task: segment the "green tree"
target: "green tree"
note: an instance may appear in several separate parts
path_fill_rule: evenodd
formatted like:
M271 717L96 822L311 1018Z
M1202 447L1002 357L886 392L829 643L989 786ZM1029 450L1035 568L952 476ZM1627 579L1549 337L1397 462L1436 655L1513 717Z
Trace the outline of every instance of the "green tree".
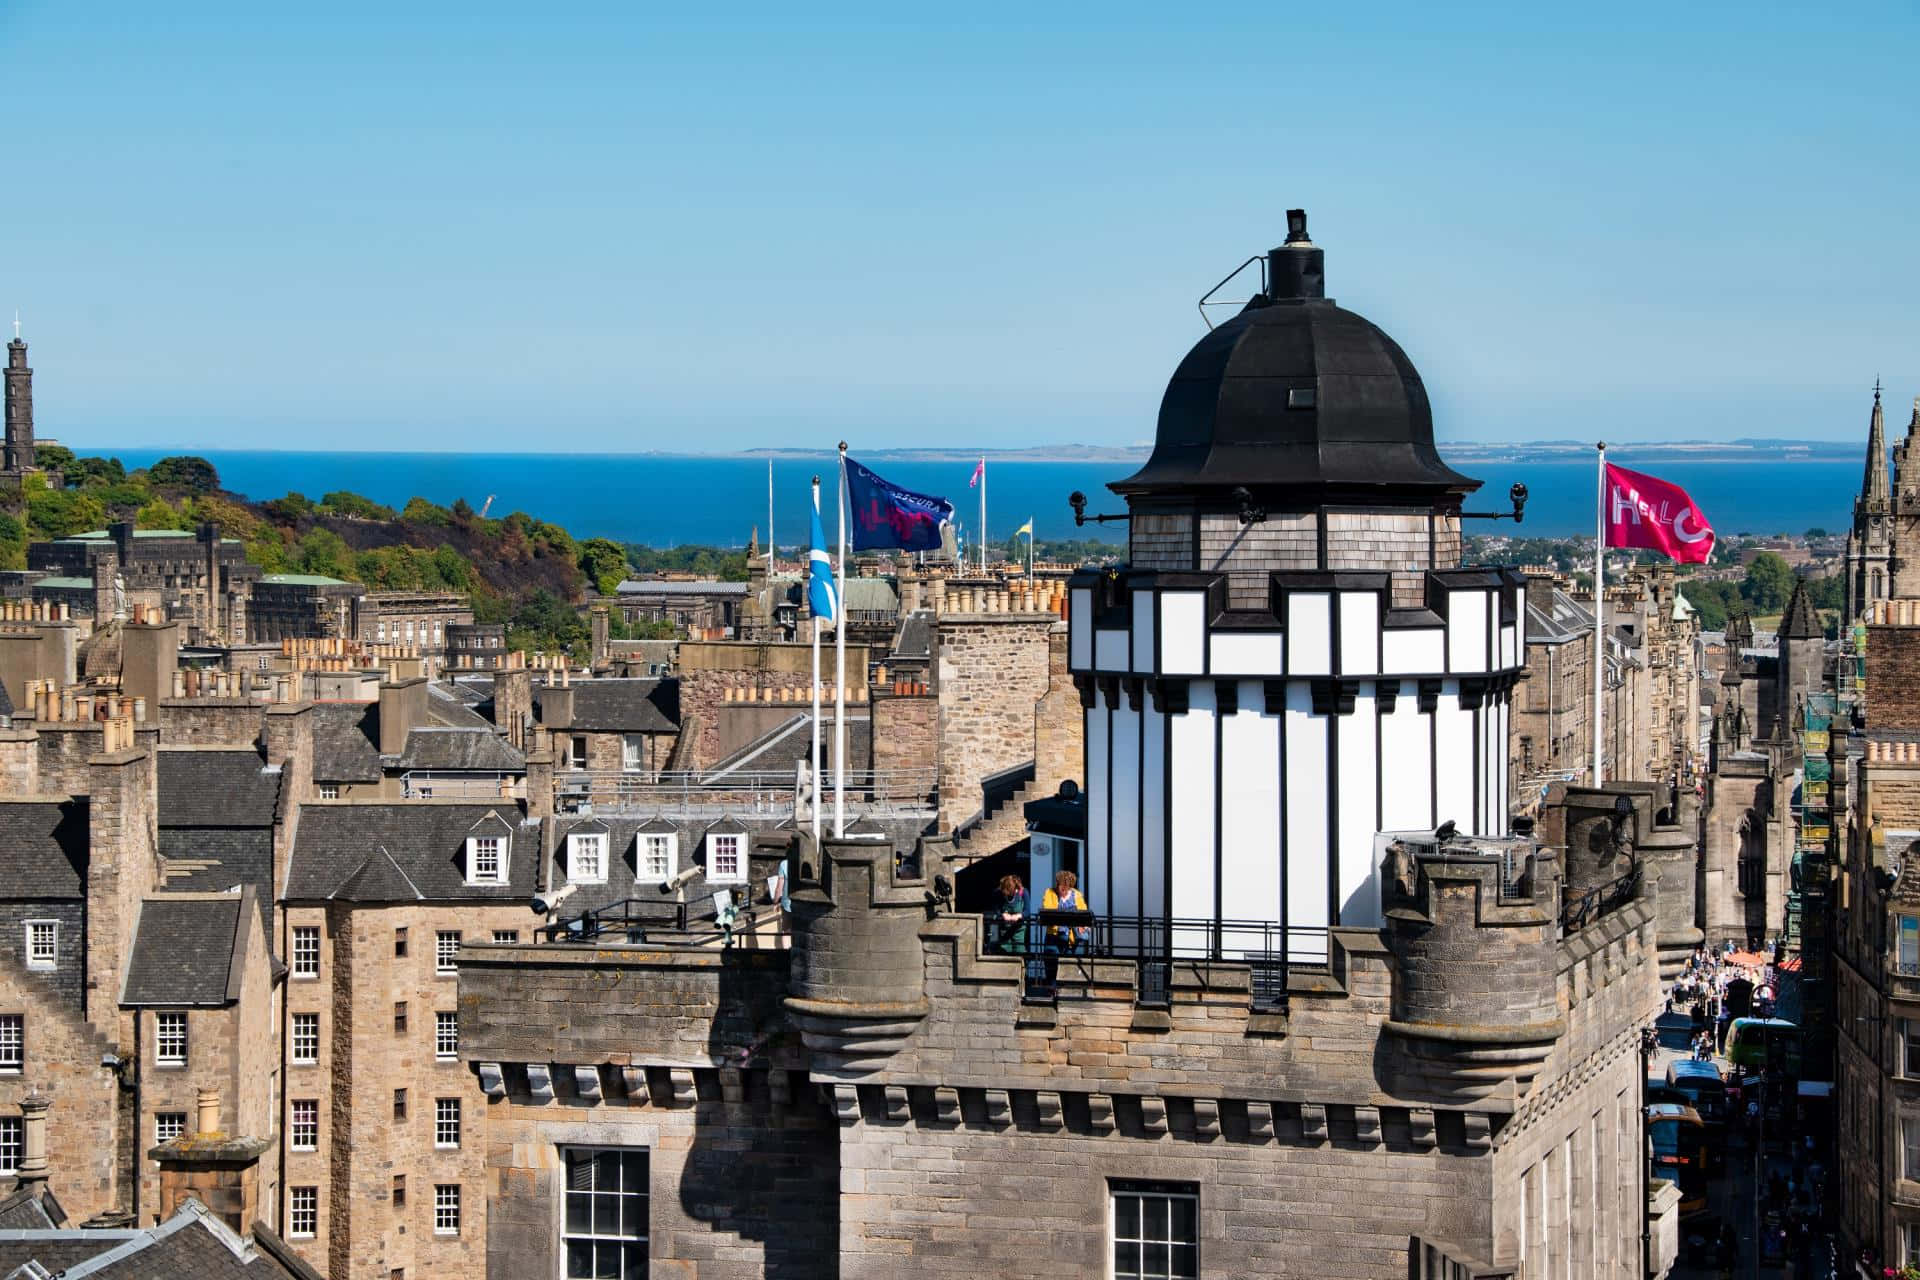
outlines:
M1808 541L1824 539L1831 536L1827 530L1821 527L1816 526L1808 529L1804 536Z
M156 497L136 511L134 519L136 528L158 530L189 530L193 528L193 522L164 498Z
M28 529L33 540L52 540L100 528L105 524L105 508L98 499L82 490L67 489L55 490L47 489L43 482L27 484Z
M578 564L596 590L603 595L612 595L620 582L628 573L627 555L618 544L605 538L592 538L580 544Z
M320 504L322 509L332 514L362 519L388 521L397 518L393 509L374 502L360 495L347 491L335 491L323 495Z
M1739 604L1742 599L1737 585L1727 581L1690 578L1682 581L1679 588L1682 595L1694 609L1699 618L1702 630L1717 631L1724 628L1734 605Z
M298 492L290 492L286 495L261 504L263 509L273 519L291 524L303 517L311 516L317 509L315 503Z
M408 523L441 526L450 525L453 521L452 512L419 496L410 499L400 514L400 520Z
M1770 551L1762 551L1750 562L1740 589L1741 595L1757 614L1771 614L1783 611L1794 582L1793 571L1782 556Z
M216 470L206 458L190 455L182 455L163 458L155 462L148 470L149 483L158 488L179 490L197 494L214 492L219 489L219 478Z
M326 528L316 528L303 535L294 548L291 562L299 572L342 578L356 577L351 568L351 555L344 541L336 534Z

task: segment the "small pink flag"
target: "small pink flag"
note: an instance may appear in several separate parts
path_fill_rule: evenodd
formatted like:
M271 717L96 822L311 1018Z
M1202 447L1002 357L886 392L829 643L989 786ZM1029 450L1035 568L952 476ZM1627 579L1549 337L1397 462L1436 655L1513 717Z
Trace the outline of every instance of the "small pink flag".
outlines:
M976 487L983 478L984 472L985 460L983 456L977 464L969 482L969 488Z
M1606 545L1610 547L1656 550L1681 563L1705 563L1709 558L1715 542L1715 532L1695 503L1680 486L1608 463L1605 467L1605 509Z

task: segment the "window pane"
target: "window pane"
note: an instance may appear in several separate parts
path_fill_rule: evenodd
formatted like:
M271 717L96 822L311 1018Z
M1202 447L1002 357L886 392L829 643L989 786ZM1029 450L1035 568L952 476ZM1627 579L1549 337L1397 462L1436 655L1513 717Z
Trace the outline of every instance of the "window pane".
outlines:
M1168 1202L1167 1198L1155 1196L1141 1198L1141 1214L1142 1220L1141 1239L1151 1241L1164 1241L1169 1239Z
M1141 1268L1144 1276L1164 1279L1170 1273L1169 1246L1164 1243L1147 1243L1142 1246L1142 1259Z
M1171 1221L1171 1232L1169 1238L1175 1241L1189 1241L1198 1240L1195 1225L1196 1201L1185 1197L1175 1197L1170 1199Z
M619 1232L619 1196L612 1194L600 1193L595 1195L594 1220L594 1230L597 1235L617 1236Z
M590 1243L572 1242L567 1245L567 1267L566 1274L569 1280L590 1280L593 1274L593 1248Z
M593 1185L594 1158L591 1152L569 1151L565 1155L568 1171L568 1188L575 1190L589 1190Z
M566 1197L566 1222L565 1231L569 1234L585 1234L592 1232L592 1196L588 1193L570 1190ZM578 1176L577 1168L572 1176Z
M621 1266L620 1251L617 1245L602 1244L596 1247L596 1260L595 1275L598 1280L620 1280Z
M643 1246L628 1246L622 1249L624 1261L622 1273L623 1280L644 1280L647 1276L647 1260L646 1251Z
M1139 1239L1140 1210L1138 1197L1126 1195L1115 1196L1115 1234L1118 1239Z
M1175 1244L1172 1250L1172 1275L1190 1280L1198 1277L1198 1249L1195 1245Z
M644 1239L647 1234L648 1197L644 1195L626 1194L621 1197L622 1205L622 1235L635 1239Z
M596 1184L598 1189L604 1191L617 1190L622 1187L621 1173L622 1153L615 1151L607 1151L596 1154Z
M1140 1247L1137 1243L1116 1240L1114 1248L1114 1268L1116 1280L1127 1280L1140 1276Z

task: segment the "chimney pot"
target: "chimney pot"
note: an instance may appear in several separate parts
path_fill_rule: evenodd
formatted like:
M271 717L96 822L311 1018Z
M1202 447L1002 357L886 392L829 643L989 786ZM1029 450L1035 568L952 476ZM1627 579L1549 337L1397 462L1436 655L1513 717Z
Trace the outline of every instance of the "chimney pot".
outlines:
M220 1133L219 1120L221 1097L219 1090L202 1088L198 1091L197 1102L197 1132L199 1136L210 1136Z

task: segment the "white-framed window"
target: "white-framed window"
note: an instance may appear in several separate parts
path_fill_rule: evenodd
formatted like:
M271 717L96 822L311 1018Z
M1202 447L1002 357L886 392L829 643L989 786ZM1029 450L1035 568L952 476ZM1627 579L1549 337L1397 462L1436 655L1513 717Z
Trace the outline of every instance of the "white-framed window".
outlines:
M320 951L320 928L316 926L294 926L291 931L291 975L296 978L315 978L319 977Z
M50 969L56 967L58 956L58 922L51 920L33 920L25 922L27 967L31 969Z
M642 734L625 734L622 743L622 767L625 772L641 772L644 767L646 736Z
M0 1073L17 1074L24 1068L24 1014L0 1014Z
M23 1153L24 1141L24 1124L21 1116L5 1116L0 1118L0 1174L17 1174Z
M1195 1184L1114 1180L1110 1183L1112 1264L1113 1280L1165 1280L1199 1276L1198 1193Z
M605 884L607 876L607 837L605 833L575 833L568 836L568 878L570 882L586 884Z
M387 639L387 624L385 620L381 620L376 623L376 643L384 643Z
M318 1144L318 1104L316 1099L293 1099L290 1104L290 1144L292 1149L298 1151L315 1151Z
M707 878L710 882L725 883L741 883L746 879L745 835L741 833L717 833L708 836Z
M1920 1181L1920 1118L1905 1116L1900 1119L1903 1154L1902 1177L1906 1179Z
M677 858L677 837L671 833L644 833L639 837L641 870L642 878L650 882L664 880L674 875Z
M503 930L497 929L492 932L492 941L496 944L517 944L519 940L519 930Z
M436 1184L434 1190L434 1234L439 1235L458 1235L460 1230L460 1215L461 1189L458 1184Z
M319 799L328 800L339 799L339 785L332 783L322 783L317 786Z
M159 1145L179 1139L186 1132L186 1113L179 1111L155 1113L155 1140Z
M576 769L586 769L588 760L588 738L583 735L575 735L570 738L569 747L569 767Z
M457 1011L437 1011L435 1015L435 1050L436 1060L449 1061L457 1058L459 1045Z
M435 941L435 972L444 975L457 973L457 960L462 936L459 931L436 930Z
M649 1153L644 1149L563 1148L565 1172L563 1235L564 1275L568 1280L592 1280L596 1277L645 1274L649 1231Z
M507 883L507 840L503 835L469 837L468 843L468 882L477 885Z
M461 1143L461 1100L457 1098L439 1098L435 1100L434 1143L435 1149L457 1149Z
M162 1011L155 1015L155 1062L161 1066L182 1066L186 1065L188 1045L187 1013L179 1011Z
M317 1063L319 1042L318 1012L296 1012L291 1015L291 1059L294 1064L309 1065Z
M313 1238L317 1232L317 1186L289 1187L288 1234L290 1238Z
M1901 1236L1903 1254L1902 1263L1909 1266L1920 1265L1920 1223L1908 1223L1903 1226Z

